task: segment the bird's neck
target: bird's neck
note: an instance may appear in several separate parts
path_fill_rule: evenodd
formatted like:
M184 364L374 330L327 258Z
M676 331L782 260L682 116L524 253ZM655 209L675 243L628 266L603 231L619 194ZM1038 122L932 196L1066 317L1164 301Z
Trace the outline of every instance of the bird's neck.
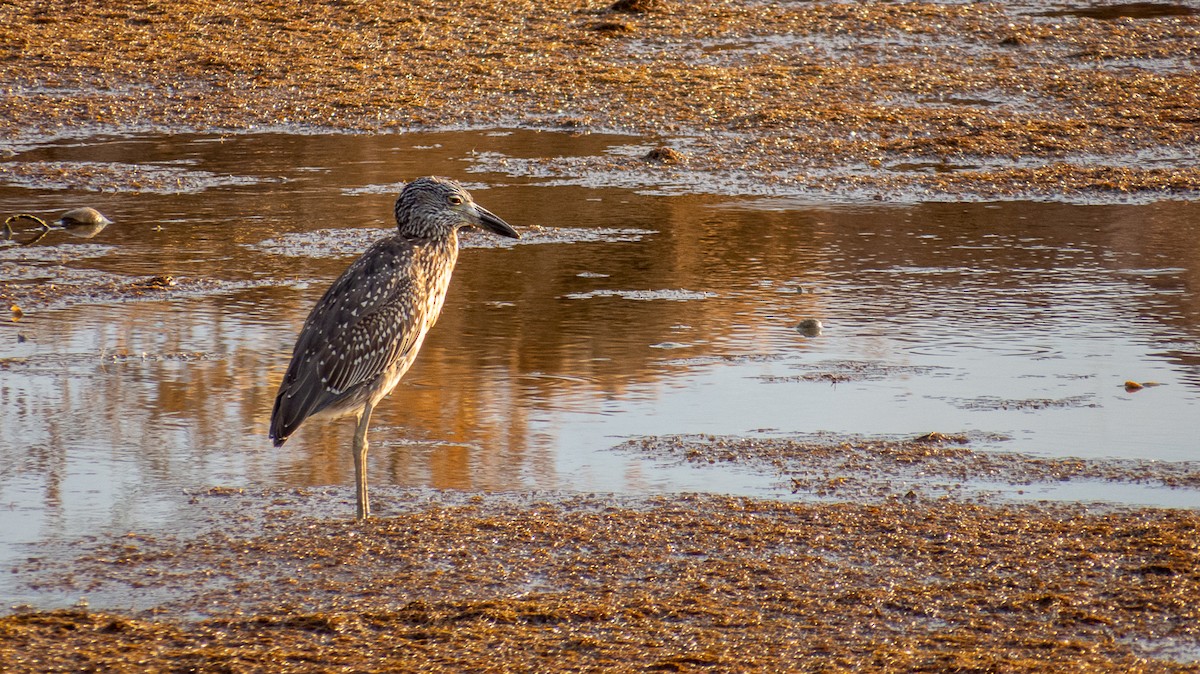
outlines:
M439 242L448 243L456 248L458 244L457 230L452 229L448 230L441 228L416 228L408 227L398 229L397 235L402 238L418 245L428 245Z

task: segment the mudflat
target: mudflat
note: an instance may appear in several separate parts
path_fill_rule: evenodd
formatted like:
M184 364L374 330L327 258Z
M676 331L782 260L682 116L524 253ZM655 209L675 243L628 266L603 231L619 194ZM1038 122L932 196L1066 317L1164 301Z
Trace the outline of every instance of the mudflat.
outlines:
M88 592L148 607L129 615L85 610L24 611L0 619L0 655L10 671L665 671L1192 671L1200 622L1200 555L1195 536L1200 516L1193 510L1097 510L1075 505L1004 505L902 496L868 502L796 503L698 495L626 500L594 496L470 495L383 492L379 508L388 515L361 525L329 512L350 510L344 494L321 515L311 511L331 497L320 490L258 493L217 488L195 496L197 520L181 532L145 532L82 543L63 553L30 558L13 571L38 578L43 591Z
M191 1L89 8L66 2L0 6L0 60L5 70L0 137L11 142L50 135L88 135L102 130L337 129L368 132L427 128L521 126L623 131L657 137L664 147L645 158L600 158L617 166L650 161L669 170L751 176L766 185L885 198L1113 197L1194 198L1200 172L1193 159L1200 132L1197 41L1200 13L1188 3L1048 4L1036 2L949 3L770 3L709 1L623 0L612 5L572 1L443 3L376 0L311 3Z

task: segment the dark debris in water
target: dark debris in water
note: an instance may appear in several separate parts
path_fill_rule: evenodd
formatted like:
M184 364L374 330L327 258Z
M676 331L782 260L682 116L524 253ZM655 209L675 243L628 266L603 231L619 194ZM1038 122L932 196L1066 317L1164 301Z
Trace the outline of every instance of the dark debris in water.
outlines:
M170 194L191 194L213 188L255 184L275 180L260 177L221 175L176 166L85 161L81 162L10 162L5 164L2 184L40 190L67 190L101 192Z
M1096 407L1099 405L1094 395L1079 395L1053 399L1045 398L1011 399L992 396L983 396L969 399L955 400L951 403L962 409L980 411L1013 410L1038 411L1052 409Z
M640 14L655 11L660 11L665 9L665 2L662 0L617 0L609 6L609 11L633 14Z
M661 300L681 302L701 300L717 297L716 293L705 291L695 291L683 289L631 290L609 289L598 289L590 291L564 294L563 299L582 300L600 298L617 298L625 300L642 301L657 301Z
M159 353L118 351L116 352L101 351L88 353L66 353L40 354L33 356L0 358L0 371L17 371L28 373L62 374L74 366L101 363L169 362L189 362L220 359L221 355L210 352L175 352Z
M718 496L683 496L625 501L591 496L424 495L381 491L385 517L362 524L310 513L311 492L224 492L195 495L195 528L94 537L43 554L35 550L11 570L24 581L74 597L163 597L162 601L136 611L22 610L0 619L0 658L8 672L87 670L112 672L179 671L875 671L1195 671L1174 659L1200 642L1200 547L1195 538L1200 512L1152 509L1098 512L1072 505L989 505L900 497L877 503L790 503Z
M1160 2L1119 2L1110 4L1100 4L1043 11L1040 15L1051 17L1076 17L1100 20L1137 19L1153 19L1167 17L1192 16L1200 13L1200 9L1183 3Z
M923 366L897 365L874 361L861 361L840 360L836 361L823 361L811 364L794 366L804 372L794 375L762 375L758 377L761 381L771 383L816 382L835 384L859 381L877 381L899 376L932 374L944 369L936 366ZM797 328L802 334L819 335L823 326L817 320L817 325L809 327L807 331L803 328L803 324Z
M67 246L43 246L25 247L14 241L0 241L0 268L4 273L0 278L7 280L15 280L27 276L33 262L49 262L61 264L92 258L105 256L116 250L116 246L92 243L84 243Z
M107 303L187 298L279 283L276 280L228 281L215 279L158 275L136 278L90 270L79 271L56 269L53 277L42 282L20 282L0 281L0 303L9 303L21 306L27 314L34 310L50 310L87 302L103 302Z
M392 233L391 229L370 228L366 229L330 229L299 233L292 233L246 245L252 250L278 255L305 257L353 257L359 255L375 242ZM596 242L636 242L656 231L634 228L565 228L533 225L520 227L521 239L505 239L469 230L460 231L461 248L499 248L520 245L585 243Z
M979 451L970 448L971 435L934 432L909 439L897 439L831 435L755 438L694 435L637 438L619 446L620 450L697 463L734 463L772 470L788 481L794 491L818 496L859 500L894 496L910 491L966 495L972 484L982 481L996 485L1018 486L1073 481L1094 481L1141 484L1175 488L1200 489L1200 462L1171 462L1118 459L1047 458L1013 452Z
M64 263L111 254L115 247L94 244L24 248L16 245L0 246L0 302L22 307L24 311L59 308L85 302L118 302L154 299L195 297L281 283L278 279L228 280L160 274L137 278L91 269L76 269ZM331 229L285 235L244 246L254 251L283 256L326 258L353 258L361 254L375 242L391 233L391 229L360 228L356 229ZM636 228L563 228L536 226L521 227L522 239L503 239L472 231L463 231L460 237L463 249L519 245L635 242L658 232Z

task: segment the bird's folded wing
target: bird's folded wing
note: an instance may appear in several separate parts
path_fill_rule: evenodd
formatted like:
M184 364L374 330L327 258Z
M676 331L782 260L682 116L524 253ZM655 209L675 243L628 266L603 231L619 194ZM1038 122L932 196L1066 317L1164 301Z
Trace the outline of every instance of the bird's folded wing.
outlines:
M304 419L360 386L373 380L411 348L419 336L423 324L406 298L415 297L410 254L386 238L371 248L336 280L312 310L298 338L277 402L277 413L282 414L284 426L294 428Z
M359 385L373 380L411 348L420 330L420 323L413 320L401 309L394 305L385 305L362 317L348 329L327 342L327 348L321 355L322 360L317 368L329 393L339 394Z

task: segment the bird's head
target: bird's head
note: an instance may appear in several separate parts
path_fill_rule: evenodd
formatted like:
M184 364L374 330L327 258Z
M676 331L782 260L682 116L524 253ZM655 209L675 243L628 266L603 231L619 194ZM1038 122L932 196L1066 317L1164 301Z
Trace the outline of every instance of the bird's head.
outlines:
M412 181L405 186L396 201L395 212L398 229L403 233L424 236L447 234L463 226L477 227L505 237L520 238L519 233L502 219L475 203L470 194L458 183L445 178L435 177L423 177Z

